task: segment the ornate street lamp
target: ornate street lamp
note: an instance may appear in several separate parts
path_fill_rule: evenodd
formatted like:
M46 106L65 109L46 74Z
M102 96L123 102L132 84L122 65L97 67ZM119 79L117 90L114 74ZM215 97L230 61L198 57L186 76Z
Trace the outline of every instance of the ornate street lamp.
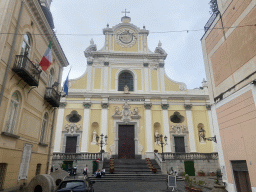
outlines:
M215 141L213 142L217 143L216 135L213 137L211 137L205 138L205 132L204 134L205 131L202 127L199 131L200 138L201 136L204 140L211 141Z
M157 134L156 139L156 140L159 146L160 145L161 145L162 151L162 160L165 161L164 157L163 148L164 145L167 145L167 136L164 137L164 141L166 142L163 142L163 136L161 133L160 138L160 140L158 135Z
M99 137L97 134L96 138L97 144L100 145L101 149L100 151L101 155L101 159L102 157L102 151L103 153L102 148L103 146L107 145L107 137L108 139L107 135L104 137L103 132L100 136L101 136L100 144L98 141L99 141ZM103 137L104 139L105 137L105 142L103 141Z

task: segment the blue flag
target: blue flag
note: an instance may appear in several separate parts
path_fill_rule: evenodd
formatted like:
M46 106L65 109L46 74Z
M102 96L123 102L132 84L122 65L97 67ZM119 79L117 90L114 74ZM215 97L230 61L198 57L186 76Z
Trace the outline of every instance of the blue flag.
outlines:
M68 84L69 82L68 77L67 75L66 81L64 83L64 91L66 94L67 96L68 94Z

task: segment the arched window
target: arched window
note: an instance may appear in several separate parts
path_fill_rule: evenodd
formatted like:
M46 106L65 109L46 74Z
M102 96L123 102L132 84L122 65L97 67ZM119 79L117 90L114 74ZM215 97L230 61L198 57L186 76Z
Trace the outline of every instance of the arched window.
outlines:
M49 114L45 113L43 119L41 133L40 139L40 143L45 143L45 138L47 126L48 120L48 115Z
M53 67L50 71L49 78L48 87L52 87L52 86L54 82L54 71Z
M27 33L26 33L23 38L22 46L21 51L20 55L21 54L22 55L29 56L31 48L31 39L29 34Z
M9 109L9 114L6 126L6 132L13 133L14 133L16 121L17 120L20 106L20 101L21 99L18 93L19 92L14 92L12 95L10 104Z
M124 91L124 87L127 85L129 89L129 91L134 91L133 78L132 74L126 71L124 72L123 72L119 75L118 82L118 91Z

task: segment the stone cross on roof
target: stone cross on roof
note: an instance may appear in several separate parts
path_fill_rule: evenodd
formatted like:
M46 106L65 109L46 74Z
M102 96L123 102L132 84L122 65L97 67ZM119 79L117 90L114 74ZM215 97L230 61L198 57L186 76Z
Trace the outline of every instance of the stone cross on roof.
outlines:
M128 11L126 11L126 8L125 11L122 11L123 14L124 12L126 17L126 12L127 13L131 13Z

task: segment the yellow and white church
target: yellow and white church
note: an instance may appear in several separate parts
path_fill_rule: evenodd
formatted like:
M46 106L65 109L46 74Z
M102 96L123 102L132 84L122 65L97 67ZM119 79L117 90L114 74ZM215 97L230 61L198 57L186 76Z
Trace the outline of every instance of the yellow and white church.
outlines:
M217 151L215 143L203 139L209 137L214 137L212 119L208 93L207 82L203 81L201 88L188 90L185 84L170 79L165 72L165 60L167 55L160 42L153 52L149 50L147 40L149 32L145 27L141 29L133 24L130 17L123 16L120 23L110 28L108 24L103 30L105 37L104 47L98 50L92 39L89 46L84 52L87 62L87 69L81 77L69 80L69 94L61 100L56 127L54 151L53 159L69 159L63 155L72 154L83 155L84 158L100 152L101 135L103 135L105 157L111 157L127 159L135 159L154 158L154 151L163 152L156 137L162 135L167 137L163 150L167 160L170 155L183 153L190 154L197 154L213 153ZM104 140L107 135L107 141Z

